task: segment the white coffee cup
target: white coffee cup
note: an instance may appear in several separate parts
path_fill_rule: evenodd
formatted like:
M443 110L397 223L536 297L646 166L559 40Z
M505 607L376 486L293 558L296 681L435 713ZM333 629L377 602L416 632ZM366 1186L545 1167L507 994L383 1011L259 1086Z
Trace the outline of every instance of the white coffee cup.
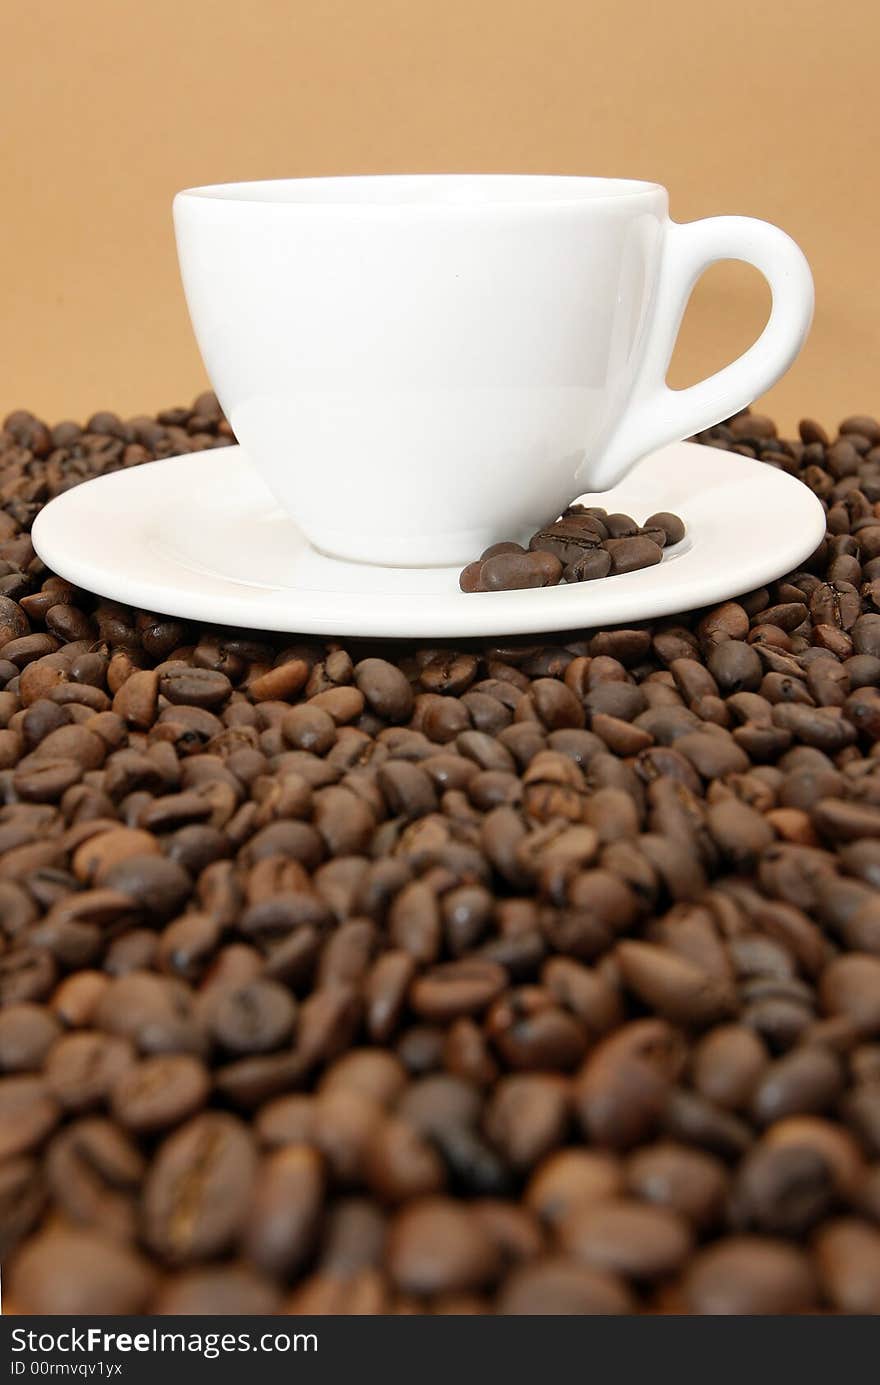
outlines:
M275 496L317 548L336 557L394 565L461 564L497 540L520 536L551 520L577 494L610 488L645 453L727 418L772 385L791 363L807 335L813 308L813 282L803 253L783 231L759 220L726 216L679 225L669 219L666 189L647 182L566 176L418 175L297 179L212 186L182 191L173 201L176 236L186 298L206 368L237 437ZM664 380L691 287L709 265L724 258L748 261L763 273L772 289L773 309L761 337L734 362L690 389L670 390Z

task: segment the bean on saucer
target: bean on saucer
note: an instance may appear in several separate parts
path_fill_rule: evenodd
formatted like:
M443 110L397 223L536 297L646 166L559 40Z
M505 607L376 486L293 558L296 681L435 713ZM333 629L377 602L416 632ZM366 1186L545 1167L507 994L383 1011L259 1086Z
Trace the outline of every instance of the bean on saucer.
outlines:
M567 583L586 582L637 571L661 563L664 547L679 542L685 532L684 522L676 515L664 512L652 515L641 528L632 517L623 513L608 514L605 510L576 503L568 507L559 520L538 530L531 536L527 550L514 541L503 541L492 545L476 560L468 564L460 573L459 584L464 593L528 589Z

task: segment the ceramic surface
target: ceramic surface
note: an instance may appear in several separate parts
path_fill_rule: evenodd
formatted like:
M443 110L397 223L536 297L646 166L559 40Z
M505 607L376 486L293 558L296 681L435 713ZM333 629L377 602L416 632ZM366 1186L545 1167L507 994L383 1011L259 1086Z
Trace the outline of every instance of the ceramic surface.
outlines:
M760 395L790 365L808 330L813 304L812 278L801 251L780 229L744 217L721 217L679 226L668 218L666 190L656 184L614 179L533 176L417 175L243 183L187 190L175 198L174 215L182 278L195 331L207 369L230 422L275 497L317 548L356 560L408 565L463 562L499 538L549 521L575 493L611 488L646 452L715 423ZM726 257L749 261L767 277L773 293L772 313L760 339L734 363L688 390L671 391L664 381L685 304L695 281L710 264Z

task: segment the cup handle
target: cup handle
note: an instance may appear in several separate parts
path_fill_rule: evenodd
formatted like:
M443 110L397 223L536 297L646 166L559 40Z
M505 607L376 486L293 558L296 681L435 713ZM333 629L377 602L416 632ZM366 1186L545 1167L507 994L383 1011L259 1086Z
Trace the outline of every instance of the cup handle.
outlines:
M683 224L667 221L658 285L638 375L621 420L590 468L590 489L603 490L612 487L635 462L652 450L705 429L739 411L773 384L794 361L809 331L815 295L810 268L801 250L785 232L768 223L747 217L723 216ZM695 283L710 265L721 260L738 260L754 265L768 281L772 295L771 314L762 334L740 357L711 376L690 387L675 391L666 385L666 376L684 311Z

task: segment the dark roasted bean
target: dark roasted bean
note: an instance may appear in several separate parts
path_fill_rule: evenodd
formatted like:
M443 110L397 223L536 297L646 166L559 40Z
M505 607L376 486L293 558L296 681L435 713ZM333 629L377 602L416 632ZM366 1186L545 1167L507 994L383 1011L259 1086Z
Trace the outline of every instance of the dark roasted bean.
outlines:
M587 1204L574 1212L561 1228L560 1237L563 1247L579 1261L593 1268L618 1274L637 1281L649 1281L672 1274L683 1265L692 1247L692 1234L686 1221L668 1207L621 1197Z
M569 1121L567 1086L562 1079L541 1074L518 1074L505 1077L496 1084L485 1118L486 1132L510 1164L519 1171L531 1169L542 1157L561 1144L565 1137Z
M364 660L355 667L354 674L357 686L377 715L390 722L403 722L410 716L413 706L413 692L407 679L395 665L381 659L370 658Z
M388 1266L393 1282L404 1292L426 1295L444 1292L459 1292L482 1287L494 1279L498 1271L498 1256L488 1231L460 1205L449 1199L428 1198L415 1201L398 1214L389 1232Z
M247 1222L250 1195L256 1178L257 1164L253 1141L243 1125L230 1115L214 1112L194 1117L166 1139L155 1156L144 1187L144 1235L149 1245L168 1263L181 1264L218 1254L229 1248Z
M112 1110L117 1120L130 1131L150 1134L178 1123L197 1111L206 1102L210 1088L210 1079L203 1064L188 1054L155 1056L127 1068L114 1083L111 1094Z
M47 1056L44 1070L48 1087L65 1111L86 1111L106 1103L117 1081L134 1065L136 1055L131 1043L121 1037L84 1030L63 1036L55 1043Z
M429 1021L448 1021L464 1015L478 1014L485 1010L506 986L508 977L503 968L492 962L474 959L451 962L427 971L412 984L409 998L410 1004L415 1012Z
M267 1273L282 1276L300 1268L309 1255L317 1236L324 1195L325 1175L321 1158L317 1151L306 1145L293 1144L278 1150L269 1157L261 1168L253 1203L248 1216L245 1244L249 1258Z
M633 1312L632 1301L622 1281L615 1276L590 1269L568 1258L560 1256L537 1260L514 1271L507 1280L498 1300L497 1311L503 1315L619 1315Z
M242 1314L268 1315L279 1311L280 1291L274 1282L245 1265L229 1263L184 1272L170 1276L164 1281L153 1304L153 1312L159 1315L203 1315L223 1316Z
M822 1227L815 1239L816 1256L824 1290L833 1308L840 1313L874 1315L880 1310L880 1235L874 1225L851 1218L840 1218Z
M54 1198L70 1221L96 1227L117 1238L130 1239L137 1233L137 1201L147 1162L127 1135L110 1122L96 1116L77 1121L66 1127L50 1146L46 1160L47 1183Z
M593 1143L617 1149L628 1149L655 1132L668 1100L671 1085L678 1073L682 1057L676 1032L662 1020L640 1020L624 1027L607 1038L594 1049L576 1080L574 1095L575 1112L584 1132Z
M30 1075L14 1075L0 1078L0 1158L14 1157L38 1147L60 1119L61 1108L48 1085L42 1078Z
M701 1231L717 1224L724 1210L728 1184L726 1170L721 1160L706 1152L670 1142L664 1142L642 1148L629 1157L626 1167L626 1183L629 1190L643 1200L676 1212Z
M820 1152L805 1146L771 1147L758 1144L741 1164L733 1187L731 1215L734 1225L744 1230L752 1229L770 1234L801 1236L829 1209L834 1197L832 1171Z
M542 1162L530 1180L526 1189L526 1204L545 1222L554 1226L564 1224L573 1209L589 1201L602 1200L615 1195L623 1190L623 1174L622 1167L616 1157L604 1151L568 1147L552 1154Z
M145 1312L158 1276L142 1256L131 1247L91 1230L49 1228L36 1236L24 1247L13 1266L9 1294L23 1311L40 1315L63 1313L93 1315L99 1313L127 1314Z
M17 1004L12 1004L0 1011L0 1073L39 1072L48 1052L61 1032L60 1023L50 1010L32 1003L24 1002Z
M791 1314L809 1311L815 1304L817 1287L813 1270L806 1254L784 1242L768 1238L742 1236L721 1240L699 1253L685 1276L684 1289L686 1311L697 1314L716 1315L745 1314Z
M487 591L499 591L543 587L556 584L562 576L563 564L552 552L538 551L519 554L502 554L491 558L482 564L479 576L481 587Z
M638 535L633 537L621 537L609 539L605 545L606 551L610 554L612 575L627 573L657 564L662 560L662 548L647 536Z

